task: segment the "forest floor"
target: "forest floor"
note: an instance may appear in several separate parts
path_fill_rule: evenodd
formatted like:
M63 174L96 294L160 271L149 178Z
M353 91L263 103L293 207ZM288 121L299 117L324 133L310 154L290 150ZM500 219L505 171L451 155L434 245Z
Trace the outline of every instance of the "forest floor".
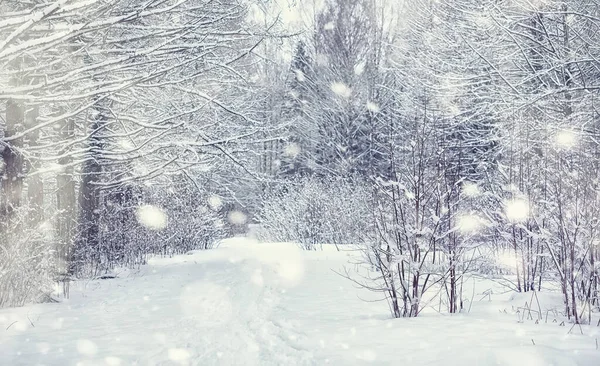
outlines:
M360 365L364 364L455 365L508 365L523 366L600 365L600 352L597 348L600 328L593 326L576 327L569 333L571 325L561 326L551 318L538 324L531 320L518 321L517 307L530 300L530 296L505 293L491 281L466 281L475 284L475 289L464 290L473 300L468 313L451 316L439 314L431 307L421 317L413 319L390 319L385 302L374 302L382 295L357 288L353 283L337 274L356 257L356 252L336 252L331 250L306 252L288 244L261 244L245 239L227 240L217 249L168 258L156 258L138 270L120 272L115 279L87 281L73 284L70 299L56 303L0 310L0 365ZM551 307L541 303L542 312Z

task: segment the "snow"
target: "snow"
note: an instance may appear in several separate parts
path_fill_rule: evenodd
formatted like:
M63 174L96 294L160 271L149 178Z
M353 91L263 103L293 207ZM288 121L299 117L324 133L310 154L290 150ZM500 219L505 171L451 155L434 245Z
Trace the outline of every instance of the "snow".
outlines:
M221 198L217 195L211 195L207 200L209 205L212 210L217 211L222 207L223 203Z
M83 339L77 341L77 350L81 355L88 356L94 356L97 352L98 351L97 347L94 342L93 342L89 340Z
M136 215L138 222L142 225L152 230L161 230L166 228L168 220L165 212L160 208L156 206L150 205L142 205L137 208Z
M570 149L574 147L575 146L577 141L577 137L575 133L573 131L567 130L563 130L559 132L558 132L555 137L555 141L559 148Z
M505 213L509 221L514 222L520 222L524 221L528 218L529 214L529 210L530 210L528 202L522 199L514 199L509 201L505 205Z
M363 74L366 67L366 63L364 62L360 62L354 66L354 71L355 75L359 76Z
M368 103L367 101L367 108L370 112L374 113L378 113L380 112L380 108L379 105L373 102L369 101Z
M331 90L337 95L343 98L348 98L351 96L352 92L351 88L349 87L345 84L341 82L335 82L331 84Z
M463 185L462 190L463 194L468 197L476 197L480 195L481 193L478 185L470 182L467 182Z
M229 222L230 223L236 225L241 225L245 224L247 220L247 216L243 212L236 210L234 210L229 213L227 217Z
M286 145L284 149L284 155L290 157L295 158L300 154L301 150L301 148L299 144L292 142Z
M303 82L306 81L306 78L304 74L301 70L294 70L296 76L296 80L299 82Z
M440 314L431 308L425 309L422 318L391 319L383 302L371 302L380 298L378 294L354 287L352 283L334 273L356 258L357 251L336 252L331 246L324 245L324 251L302 251L292 244L263 244L247 239L238 238L225 241L215 250L197 251L171 258L153 258L139 270L122 270L117 279L76 282L72 284L71 298L56 304L43 304L0 310L0 365L303 365L383 365L405 363L412 365L548 365L563 366L572 365L595 366L600 364L600 351L596 350L596 338L600 337L599 327L583 326L584 335L552 322L553 314L548 322L521 321L515 309L531 301L531 294L503 294L493 281L465 281L466 304L473 298L471 312L452 316ZM543 312L561 301L558 293L539 297Z
M457 227L461 232L466 233L475 233L484 225L485 221L480 217L476 215L472 214L463 214L458 217L457 222Z

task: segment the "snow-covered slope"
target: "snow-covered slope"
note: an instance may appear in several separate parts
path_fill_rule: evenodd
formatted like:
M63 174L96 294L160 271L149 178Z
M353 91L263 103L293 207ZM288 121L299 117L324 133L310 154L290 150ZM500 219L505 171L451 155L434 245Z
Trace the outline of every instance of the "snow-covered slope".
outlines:
M491 302L476 295L470 315L447 316L429 313L418 319L389 319L384 303L363 301L377 299L379 295L355 287L332 270L340 270L354 254L347 252L303 252L290 244L259 244L246 239L229 240L217 249L166 259L156 259L138 271L124 272L116 279L76 283L69 300L59 303L0 310L0 365L285 365L359 365L363 364L456 365L589 365L600 366L600 351L596 349L596 340L600 335L596 327L584 327L584 334L567 334L569 327L559 327L556 323L538 324L531 322L518 323L515 317L500 311L513 305L492 294Z

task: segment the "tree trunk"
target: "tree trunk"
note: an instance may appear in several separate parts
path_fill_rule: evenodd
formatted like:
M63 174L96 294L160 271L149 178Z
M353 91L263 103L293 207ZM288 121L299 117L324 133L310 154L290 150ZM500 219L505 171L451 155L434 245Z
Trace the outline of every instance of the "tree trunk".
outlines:
M23 137L8 142L2 141L3 148L1 151L2 160L3 164L1 188L3 193L0 200L0 216L2 223L8 225L11 217L14 212L21 204L23 185L23 176L24 160L20 150L23 146ZM3 137L7 139L19 134L23 130L24 122L24 111L22 105L12 100L8 100L6 108L6 129Z
M75 209L76 205L76 194L74 176L74 170L72 164L72 157L68 154L71 147L66 147L58 153L60 157L58 161L60 168L57 178L57 185L56 198L58 214L57 221L58 234L57 253L59 266L58 273L64 275L72 275L69 271L69 264L71 261L71 255L73 243L75 225L77 221L76 213ZM63 120L60 136L61 140L66 141L71 141L74 135L74 130L75 124L74 119ZM67 143L66 146L71 146Z

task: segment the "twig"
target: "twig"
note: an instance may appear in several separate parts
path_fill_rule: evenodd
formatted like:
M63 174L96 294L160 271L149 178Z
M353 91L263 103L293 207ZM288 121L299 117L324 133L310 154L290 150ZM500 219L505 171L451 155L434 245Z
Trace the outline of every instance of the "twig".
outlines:
M475 278L473 278L473 288L471 300L470 299L468 313L470 313L473 301L475 294Z
M18 322L19 321L15 321L9 325L6 329L7 330L14 324Z
M578 325L581 333L583 336L583 331L580 323L573 323L573 324L568 333L569 334L570 334L572 330L575 326L576 325Z
M27 318L32 326L33 327L35 328L35 326L31 319L30 320L28 313L27 316L26 314Z

